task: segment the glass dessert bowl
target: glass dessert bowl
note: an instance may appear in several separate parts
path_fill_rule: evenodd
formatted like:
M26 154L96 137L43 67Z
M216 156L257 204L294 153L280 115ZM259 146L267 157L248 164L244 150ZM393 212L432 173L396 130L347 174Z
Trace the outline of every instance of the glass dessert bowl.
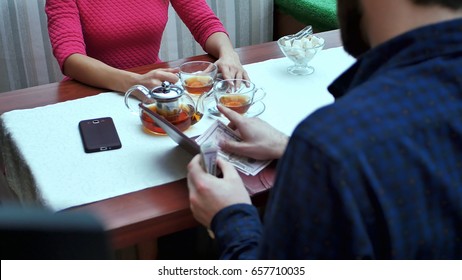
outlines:
M314 73L314 68L308 65L309 63L324 46L324 39L311 34L307 34L304 36L293 36L289 35L281 38L277 41L278 46L287 58L294 62L294 65L287 68L288 72L293 75L308 75Z

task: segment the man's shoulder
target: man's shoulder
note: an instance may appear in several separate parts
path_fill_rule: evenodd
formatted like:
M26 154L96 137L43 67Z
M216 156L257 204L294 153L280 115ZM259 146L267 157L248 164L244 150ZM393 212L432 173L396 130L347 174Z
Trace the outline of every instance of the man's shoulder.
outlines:
M425 105L434 103L433 99L439 98L426 93L420 93L413 87L412 83L401 82L395 78L391 80L388 75L370 80L357 87L331 105L321 108L302 121L294 132L293 136L303 139L327 151L344 154L364 150L382 143L393 141L412 130L419 130L425 126L425 121L432 115L432 122L443 118L441 111L435 104L434 108Z

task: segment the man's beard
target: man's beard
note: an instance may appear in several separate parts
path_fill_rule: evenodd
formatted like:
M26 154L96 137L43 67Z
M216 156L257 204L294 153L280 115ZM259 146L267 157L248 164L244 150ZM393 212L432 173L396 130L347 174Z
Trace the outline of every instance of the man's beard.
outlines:
M370 49L371 47L370 45L364 37L362 28L361 27L361 22L363 15L361 7L359 0L338 0L337 2L338 18L340 26L341 37L345 51L354 57L358 57Z

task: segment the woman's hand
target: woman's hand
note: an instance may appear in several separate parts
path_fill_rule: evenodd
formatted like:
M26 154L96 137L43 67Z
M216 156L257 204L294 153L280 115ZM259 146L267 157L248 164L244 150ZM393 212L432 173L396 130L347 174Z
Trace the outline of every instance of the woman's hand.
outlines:
M208 53L218 58L218 60L214 63L218 66L218 71L223 75L223 79L243 79L250 80L250 79L247 73L244 69L240 61L238 54L234 50L228 36L222 32L216 32L209 37L206 42L206 49Z
M246 71L241 64L237 53L233 51L234 52L230 52L225 56L220 57L215 63L217 66L224 79L241 79L250 80L250 79Z
M180 69L172 68L155 69L144 74L138 74L125 70L117 69L93 58L80 54L73 54L68 57L64 63L64 74L67 76L85 84L96 87L104 88L123 93L125 92L134 85L143 85L149 89L160 85L164 81L168 81L175 84L178 80L178 76L176 75Z
M177 68L158 68L160 69L155 69L148 72L144 74L140 74L137 79L137 84L139 84L143 85L149 89L151 89L162 84L162 82L167 81L173 84L175 84L179 79L177 73L179 73L179 69Z

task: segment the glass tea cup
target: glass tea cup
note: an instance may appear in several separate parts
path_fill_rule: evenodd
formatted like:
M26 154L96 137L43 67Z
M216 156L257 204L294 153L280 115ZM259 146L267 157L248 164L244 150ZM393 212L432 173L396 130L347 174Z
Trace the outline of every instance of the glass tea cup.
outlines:
M216 82L213 88L213 92L216 103L226 107L240 114L247 115L251 106L262 100L266 96L266 92L260 88L256 88L255 84L247 80L239 79L228 79L222 80ZM258 114L263 112L259 110ZM254 113L252 116L258 115ZM264 105L263 108L264 111Z
M181 83L184 89L190 94L194 96L200 96L200 95L208 92L212 89L217 72L218 69L216 65L210 62L202 61L192 61L181 64L180 69L179 75Z

